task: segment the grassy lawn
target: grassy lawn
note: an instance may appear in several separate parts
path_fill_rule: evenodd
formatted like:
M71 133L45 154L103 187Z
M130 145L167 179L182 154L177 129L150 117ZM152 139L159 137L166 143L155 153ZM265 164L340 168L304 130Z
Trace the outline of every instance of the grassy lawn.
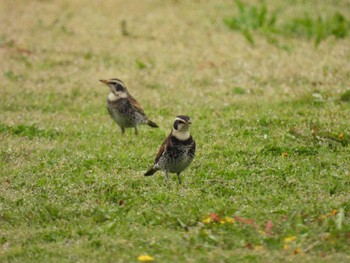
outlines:
M98 1L2 0L0 4L0 238L0 262L138 262L139 255L149 255L157 262L350 262L350 85L350 39L349 24L350 5L347 0L301 1L267 0L264 8L259 1L194 1L190 0L120 1ZM170 131L174 117L180 114L189 115L193 122L191 132L197 143L197 154L193 163L183 174L183 184L179 186L176 176L171 176L169 185L165 185L161 171L151 177L142 176L153 162L158 147ZM141 104L150 118L160 125L159 130L141 126L137 137L128 129L124 137L108 115L106 107L107 87L97 80L112 77L121 78Z

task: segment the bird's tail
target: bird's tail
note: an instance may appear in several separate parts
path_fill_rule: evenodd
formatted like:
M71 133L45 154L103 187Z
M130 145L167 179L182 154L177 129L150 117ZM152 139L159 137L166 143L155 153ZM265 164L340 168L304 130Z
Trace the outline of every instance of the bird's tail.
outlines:
M153 121L147 120L147 123L146 124L153 128L158 128L159 126L155 123Z
M159 170L160 169L158 169L153 166L143 175L147 176L151 176Z

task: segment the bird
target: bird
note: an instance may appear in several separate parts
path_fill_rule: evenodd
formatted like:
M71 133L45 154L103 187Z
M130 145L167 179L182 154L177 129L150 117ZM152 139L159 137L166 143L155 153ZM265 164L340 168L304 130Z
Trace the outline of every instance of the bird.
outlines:
M153 128L158 128L159 126L154 122L148 119L141 106L138 102L128 91L125 84L121 80L116 78L111 79L100 79L100 82L104 83L110 88L110 92L107 98L107 108L109 113L112 118L117 124L121 129L121 133L124 134L125 132L125 128L134 128L136 136L138 133L137 125L146 124Z
M191 118L185 115L180 115L175 118L172 130L159 149L158 153L156 156L154 163L144 175L147 176L151 176L159 170L163 170L166 184L168 183L168 173L176 173L178 178L179 184L182 183L180 175L191 163L195 156L196 149L196 145L195 141L191 135L190 136L189 128L191 124Z

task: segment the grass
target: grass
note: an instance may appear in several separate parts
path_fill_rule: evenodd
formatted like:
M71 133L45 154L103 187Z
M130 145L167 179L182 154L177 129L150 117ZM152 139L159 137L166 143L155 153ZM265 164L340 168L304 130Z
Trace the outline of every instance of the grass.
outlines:
M349 262L350 207L349 140L349 73L350 45L348 38L325 38L317 48L306 38L292 35L288 41L289 53L265 41L265 36L251 30L256 45L250 46L239 32L233 32L222 23L222 18L229 17L236 4L225 1L163 1L149 2L131 1L91 3L78 0L72 2L28 1L24 4L2 1L0 8L1 22L0 53L1 59L0 118L0 262L137 262L140 255L148 254L157 262L296 262ZM198 145L197 156L190 168L183 173L183 185L178 185L175 175L166 187L161 173L146 178L142 175L152 163L158 147L169 131L176 114L188 114L193 120L192 133ZM140 101L149 117L160 125L160 129L140 128L138 138L129 129L123 138L107 113L105 102L108 90L97 80L116 76L126 83L131 93ZM350 11L346 1L322 1L319 8L331 13ZM288 1L288 9L312 13L315 1L307 2ZM287 6L286 1L266 1L267 11ZM276 25L289 23L290 17L279 15ZM257 2L250 1L251 6L257 6Z
M315 46L317 46L328 37L333 36L336 38L345 38L348 34L350 30L350 22L339 10L333 13L325 12L314 17L314 10L310 10L310 13L306 12L302 14L288 19L279 24L283 10L277 9L269 13L265 0L258 5L251 6L240 1L241 0L236 0L238 14L224 19L224 22L230 29L242 32L243 35L250 44L254 45L255 41L251 31L257 31L266 36L269 41L274 44L279 43L275 36L294 37L303 37L314 41ZM284 9L291 6L289 4Z

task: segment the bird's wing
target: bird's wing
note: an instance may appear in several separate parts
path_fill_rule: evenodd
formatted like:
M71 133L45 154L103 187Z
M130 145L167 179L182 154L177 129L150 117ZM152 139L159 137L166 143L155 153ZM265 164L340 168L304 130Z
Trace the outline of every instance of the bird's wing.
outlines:
M161 146L160 147L157 155L155 159L155 164L158 163L158 162L160 158L171 145L171 138L170 140L171 135L169 135L165 140Z
M107 109L110 115L113 117L113 114L109 106L107 106Z
M136 109L143 115L145 115L145 114L141 106L135 98L129 94L128 99L132 106Z
M195 154L196 148L196 144L194 140L193 139L193 143L192 146L189 151L190 154L194 156Z

